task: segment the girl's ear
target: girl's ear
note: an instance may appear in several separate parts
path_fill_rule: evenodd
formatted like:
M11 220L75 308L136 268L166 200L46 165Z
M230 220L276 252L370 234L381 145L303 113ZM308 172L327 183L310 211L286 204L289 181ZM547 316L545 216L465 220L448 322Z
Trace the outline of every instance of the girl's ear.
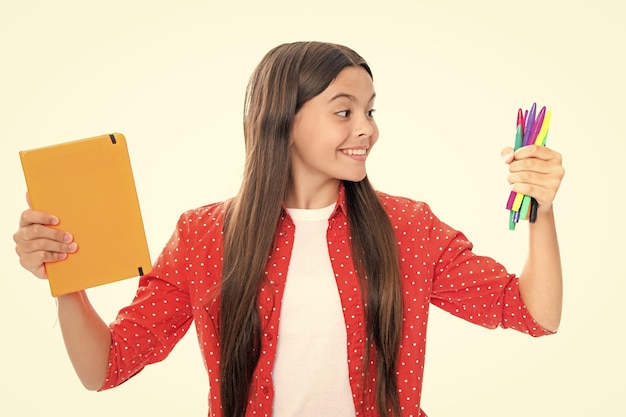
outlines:
M299 113L296 113L293 118L291 127L288 140L288 147L292 147L294 140L294 133L296 130L297 125L298 125L300 120Z

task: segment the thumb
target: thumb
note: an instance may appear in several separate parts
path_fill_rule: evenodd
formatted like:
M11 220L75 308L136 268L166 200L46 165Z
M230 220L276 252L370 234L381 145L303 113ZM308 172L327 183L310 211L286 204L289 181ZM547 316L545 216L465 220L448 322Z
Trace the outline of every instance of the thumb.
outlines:
M507 164L511 163L514 159L514 150L512 147L508 146L504 147L501 151L501 156L504 162Z

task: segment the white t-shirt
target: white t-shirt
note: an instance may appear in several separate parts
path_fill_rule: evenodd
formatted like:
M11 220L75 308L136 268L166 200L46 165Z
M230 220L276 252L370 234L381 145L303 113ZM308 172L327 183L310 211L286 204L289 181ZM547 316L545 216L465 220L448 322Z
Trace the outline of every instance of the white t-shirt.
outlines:
M280 417L303 417L312 416L355 417L355 410L348 375L346 331L342 307L328 252L327 237L328 219L334 208L334 204L322 209L287 209L295 224L295 237L281 309L278 335L277 356L273 371L275 393L273 415Z

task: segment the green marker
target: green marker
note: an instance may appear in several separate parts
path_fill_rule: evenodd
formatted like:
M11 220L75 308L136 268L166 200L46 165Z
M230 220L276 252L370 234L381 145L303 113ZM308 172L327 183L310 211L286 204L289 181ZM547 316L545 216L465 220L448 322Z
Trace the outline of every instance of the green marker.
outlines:
M522 145L523 141L522 127L521 124L518 124L517 126L515 140L514 146L514 150L518 150Z

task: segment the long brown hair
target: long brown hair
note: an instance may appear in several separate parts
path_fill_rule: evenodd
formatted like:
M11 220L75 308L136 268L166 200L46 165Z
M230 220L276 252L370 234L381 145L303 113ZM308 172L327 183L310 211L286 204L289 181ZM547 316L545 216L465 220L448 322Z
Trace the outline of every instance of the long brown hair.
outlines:
M361 66L371 75L371 70L363 58L349 48L340 45L316 42L298 42L278 46L267 53L253 73L247 89L244 111L244 131L246 150L246 160L242 184L239 193L232 201L227 211L224 240L224 259L220 297L220 391L223 416L240 417L245 415L252 376L259 360L261 340L257 301L269 254L273 246L283 203L290 185L289 138L295 114L304 103L324 91L344 67ZM389 218L369 181L365 179L359 182L345 182L348 219L352 237L352 253L363 290L363 301L366 306L367 336L366 353L374 345L376 353L376 405L380 415L387 416L390 407L395 417L401 415L397 390L396 369L402 329L402 295L396 242Z

